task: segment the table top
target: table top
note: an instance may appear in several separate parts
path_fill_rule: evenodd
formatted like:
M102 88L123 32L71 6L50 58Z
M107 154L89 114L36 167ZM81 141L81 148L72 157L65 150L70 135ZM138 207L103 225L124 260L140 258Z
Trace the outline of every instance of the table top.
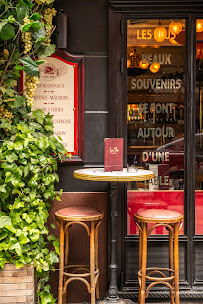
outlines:
M123 171L112 171L106 172L105 173L104 168L90 168L86 169L82 169L76 170L74 172L74 177L78 179L96 181L122 182L133 181L143 181L152 179L155 175L153 171L146 170L140 169L127 171L127 168L124 168Z

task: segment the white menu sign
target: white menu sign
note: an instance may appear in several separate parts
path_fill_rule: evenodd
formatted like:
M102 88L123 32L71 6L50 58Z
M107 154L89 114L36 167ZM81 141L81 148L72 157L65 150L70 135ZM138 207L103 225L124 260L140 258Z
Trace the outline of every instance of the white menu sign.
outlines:
M68 62L61 58L55 55L50 56L45 59L46 62L40 66L40 76L39 83L35 92L34 99L34 103L32 109L35 110L39 108L53 116L54 134L62 137L64 147L70 152L76 153L75 145L76 127L76 123L74 117L77 121L77 108L75 102L75 100L77 104L77 92L75 89L75 72L77 72L77 64L71 63L73 62Z

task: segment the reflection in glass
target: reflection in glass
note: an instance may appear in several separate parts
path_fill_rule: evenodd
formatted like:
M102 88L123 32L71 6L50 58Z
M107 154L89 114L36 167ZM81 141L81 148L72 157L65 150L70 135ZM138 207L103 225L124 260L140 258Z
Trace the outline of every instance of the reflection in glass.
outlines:
M128 234L138 234L133 219L134 213L141 208L164 208L177 211L183 213L184 191L184 93L185 37L185 20L128 20L127 25L127 74L128 86L127 117L128 167L132 167L136 158L136 166L142 168L151 170L155 172L155 178L147 182L134 182L128 183L127 201L128 219L127 221L128 225L127 230ZM165 228L157 227L154 233L159 234L165 234Z
M203 234L203 221L202 217L203 211L203 152L203 113L202 115L203 107L202 103L203 93L203 43L201 42L203 39L203 19L198 19L196 22L196 32L197 30L196 39L196 110L195 141L195 190L196 188L195 195L195 234L198 235Z

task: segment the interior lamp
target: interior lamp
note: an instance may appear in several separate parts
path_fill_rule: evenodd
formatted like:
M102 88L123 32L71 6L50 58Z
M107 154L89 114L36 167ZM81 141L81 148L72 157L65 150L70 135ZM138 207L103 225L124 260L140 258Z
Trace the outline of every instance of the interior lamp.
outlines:
M159 71L160 67L160 63L158 62L154 62L154 63L150 65L150 71L153 73L155 73Z
M178 42L173 39L175 38L170 37L169 39L170 43L174 44L178 44Z
M154 39L158 42L162 42L166 39L167 33L167 31L165 27L161 26L160 26L156 28L155 27L154 34Z
M147 69L149 65L150 64L146 61L147 62L143 62L142 59L139 63L139 67L142 69Z
M169 26L169 31L172 32L177 35L178 34L182 31L182 23L180 22L174 22L174 21L170 23Z
M200 19L196 21L196 32L202 32L203 30L203 20L201 19Z
M127 67L128 69L131 65L131 62L128 58L127 60Z

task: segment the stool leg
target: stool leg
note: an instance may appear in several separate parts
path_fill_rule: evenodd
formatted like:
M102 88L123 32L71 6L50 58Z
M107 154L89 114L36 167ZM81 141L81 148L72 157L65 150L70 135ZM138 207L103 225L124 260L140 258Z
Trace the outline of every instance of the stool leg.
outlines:
M175 304L179 304L179 249L178 232L178 223L175 223L174 226L174 266L175 284Z
M67 227L65 237L65 265L68 265L68 261L69 251L69 227Z
M173 235L170 229L169 231L169 267L170 269L174 269L173 266ZM170 291L170 298L171 304L174 304L174 296L172 291ZM172 272L173 271L169 272L169 276L173 276L175 274ZM172 280L171 285L173 285L173 281Z
M141 231L139 229L139 271L142 267L142 237L143 235ZM139 282L139 278L138 281L138 303L140 303L141 293L141 286ZM143 225L144 224L140 223L141 228L143 229Z
M63 280L64 262L64 221L62 220L60 220L60 255L59 272L59 281L58 298L58 304L62 304L63 298Z
M95 225L94 221L91 221L90 241L90 276L91 294L91 304L95 304Z
M69 265L68 264L69 248L69 227L67 227L65 235L65 266ZM63 304L67 303L66 302L67 294L67 289L66 287L65 293L63 295ZM66 276L64 279L64 284L67 279Z
M98 268L98 228L96 228L95 231L95 267ZM99 299L99 278L98 276L96 287L96 299Z
M142 245L142 269L141 286L141 291L140 300L140 304L145 304L145 296L146 278L146 274L147 256L147 223L143 223L143 228Z

